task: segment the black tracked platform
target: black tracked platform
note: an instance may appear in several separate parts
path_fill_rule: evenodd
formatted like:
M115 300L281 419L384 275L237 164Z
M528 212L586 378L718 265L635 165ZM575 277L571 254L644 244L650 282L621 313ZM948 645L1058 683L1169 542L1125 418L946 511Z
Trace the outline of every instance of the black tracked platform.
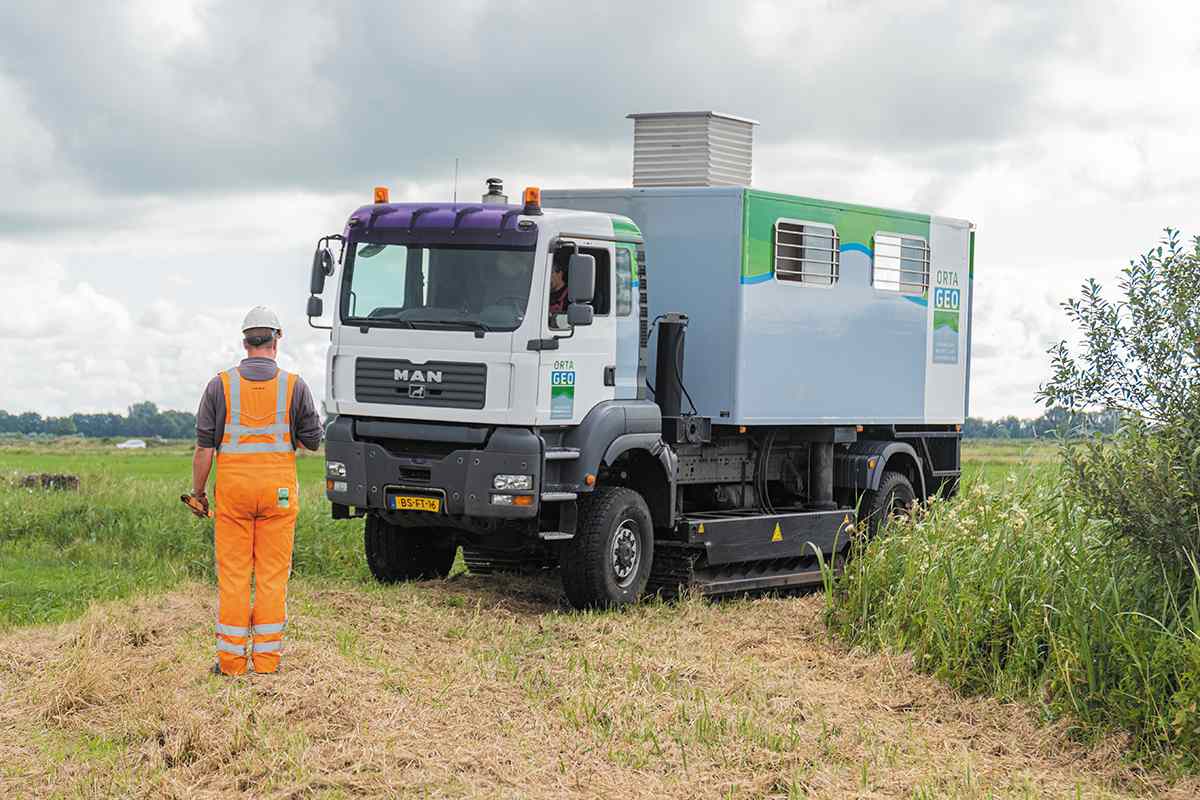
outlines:
M674 598L685 592L695 592L708 597L730 596L744 593L820 586L822 582L820 563L815 556L785 558L713 565L708 563L703 548L676 542L656 542L655 560L647 589L648 596L659 595L665 598ZM839 570L841 559L840 553L826 558L826 563Z
M678 541L656 540L654 563L646 593L674 597L684 591L695 591L708 597L776 589L811 587L822 583L818 549L827 563L839 568L842 555L849 545L856 516L854 511L843 510L830 512L802 512L768 515L736 516L728 514L694 514L681 519L676 529Z

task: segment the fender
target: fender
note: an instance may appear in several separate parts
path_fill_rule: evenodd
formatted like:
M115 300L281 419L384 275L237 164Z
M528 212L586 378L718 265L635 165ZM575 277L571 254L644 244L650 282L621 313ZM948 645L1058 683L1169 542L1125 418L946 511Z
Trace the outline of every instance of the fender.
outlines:
M638 449L646 450L653 456L657 457L665 445L660 434L646 433L623 434L611 443L605 452L602 461L605 465L611 465L623 454L629 450Z
M650 401L630 399L603 401L592 408L577 427L568 432L563 441L563 446L577 448L580 454L577 460L564 462L560 480L565 484L577 484L580 491L591 491L584 479L587 474L597 474L602 463L610 463L622 453L634 448L649 449L656 458L660 452L652 447L656 444L661 448L661 413L657 405Z
M895 458L909 458L916 467L914 487L919 497L926 497L925 466L910 443L900 441L860 440L849 445L847 452L835 454L835 487L847 489L857 492L878 490L883 473Z

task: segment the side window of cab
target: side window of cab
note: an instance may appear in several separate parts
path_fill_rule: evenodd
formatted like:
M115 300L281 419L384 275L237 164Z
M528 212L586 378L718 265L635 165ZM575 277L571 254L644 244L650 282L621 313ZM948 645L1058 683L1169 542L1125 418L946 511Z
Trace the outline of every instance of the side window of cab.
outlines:
M549 283L548 314L550 328L558 330L567 329L566 312L568 302L568 268L570 257L576 250L570 247L559 247L554 251L551 261L551 274ZM595 260L595 290L592 302L595 317L607 316L611 313L613 268L609 250L605 248L579 247L577 252L584 255L591 255Z

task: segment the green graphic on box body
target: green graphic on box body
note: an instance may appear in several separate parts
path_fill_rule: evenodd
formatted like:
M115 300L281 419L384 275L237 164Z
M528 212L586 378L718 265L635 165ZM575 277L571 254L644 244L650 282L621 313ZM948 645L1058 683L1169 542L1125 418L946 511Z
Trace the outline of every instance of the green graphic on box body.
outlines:
M959 325L960 315L958 311L953 311L935 310L934 317L933 326L936 331L939 328L948 328L952 330L957 334L959 330Z

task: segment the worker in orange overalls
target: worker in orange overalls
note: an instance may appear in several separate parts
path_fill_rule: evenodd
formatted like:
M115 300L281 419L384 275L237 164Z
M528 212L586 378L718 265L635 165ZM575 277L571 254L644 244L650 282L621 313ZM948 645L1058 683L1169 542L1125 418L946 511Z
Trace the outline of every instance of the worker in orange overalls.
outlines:
M279 667L287 618L286 596L299 503L295 448L299 444L312 451L320 446L322 430L310 391L300 377L277 368L275 361L282 329L276 314L261 305L247 313L242 328L246 356L239 365L215 376L204 392L197 415L197 445L193 461L193 499L202 514L208 511L206 488L215 453L216 467L215 557L218 583L218 608L216 626L217 661L212 672L226 675L245 675L251 658L254 673L275 673ZM251 603L251 575L255 581L253 607Z

